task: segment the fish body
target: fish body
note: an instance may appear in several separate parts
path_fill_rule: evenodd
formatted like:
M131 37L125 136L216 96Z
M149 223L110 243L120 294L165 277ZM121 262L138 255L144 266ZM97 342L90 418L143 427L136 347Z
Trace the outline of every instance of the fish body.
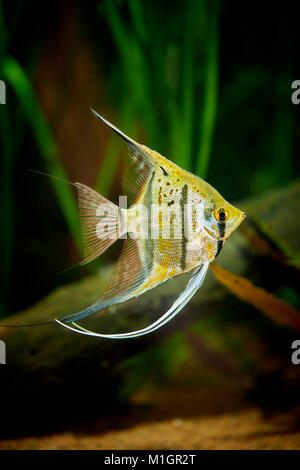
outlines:
M225 201L217 191L202 179L179 167L159 154L143 146L144 151L149 153L156 164L156 170L144 193L140 196L136 204L127 210L127 217L130 221L129 226L138 226L139 230L131 232L138 239L146 235L143 247L144 252L151 251L151 273L140 288L139 292L154 286L176 275L190 271L205 262L210 262L215 259L232 230L232 226L226 230L226 222L219 223L214 218L214 213L217 207L225 208L241 222L244 218L243 213ZM139 210L140 206L148 208L148 220L142 216ZM141 225L145 229L143 234L140 230Z
M107 288L94 304L79 312L56 320L61 324L84 334L91 334L86 330L75 323L113 304L119 303L138 296L175 276L188 272L192 273L191 278L185 290L157 324L135 332L112 335L93 334L95 336L119 338L142 335L152 331L168 321L183 308L202 283L209 265L218 255L226 240L245 218L245 213L227 202L212 186L202 179L183 169L157 152L136 142L95 112L93 113L112 129L124 140L129 152L123 184L124 189L128 197L128 207L118 207L95 191L80 183L75 183L79 201L79 208L85 244L85 253L83 263L91 261L101 254L118 239L124 239L122 253L116 264L112 278Z

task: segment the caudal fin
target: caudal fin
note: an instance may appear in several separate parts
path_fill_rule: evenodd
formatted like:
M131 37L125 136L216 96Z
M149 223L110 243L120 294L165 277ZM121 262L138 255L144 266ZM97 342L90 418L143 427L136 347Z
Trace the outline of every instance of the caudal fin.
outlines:
M75 183L78 196L79 206L80 220L82 228L84 245L84 258L80 264L85 264L92 261L103 253L121 236L119 219L120 219L122 209L119 209L116 205L94 190L83 184L79 183Z

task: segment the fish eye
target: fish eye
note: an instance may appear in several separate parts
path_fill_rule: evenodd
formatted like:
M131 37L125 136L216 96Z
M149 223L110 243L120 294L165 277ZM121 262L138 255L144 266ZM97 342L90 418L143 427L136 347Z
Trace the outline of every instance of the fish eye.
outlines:
M221 222L225 222L228 218L229 217L229 213L227 209L223 208L220 208L216 210L214 214L216 220Z

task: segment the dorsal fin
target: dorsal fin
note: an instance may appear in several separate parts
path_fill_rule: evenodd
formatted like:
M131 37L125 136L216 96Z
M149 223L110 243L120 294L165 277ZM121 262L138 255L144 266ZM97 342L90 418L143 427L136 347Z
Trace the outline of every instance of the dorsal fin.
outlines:
M146 147L138 143L129 137L99 114L92 109L93 114L100 120L113 130L125 143L128 151L128 157L126 161L126 166L123 178L123 189L127 195L129 200L129 207L137 201L147 188L150 181L158 165L149 149L149 153Z

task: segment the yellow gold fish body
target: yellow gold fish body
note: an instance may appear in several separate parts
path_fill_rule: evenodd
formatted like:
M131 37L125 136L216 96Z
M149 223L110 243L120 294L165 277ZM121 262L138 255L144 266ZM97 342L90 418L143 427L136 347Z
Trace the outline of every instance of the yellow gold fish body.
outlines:
M137 143L95 112L96 116L111 128L124 140L129 152L123 185L128 197L129 207L118 207L95 191L79 183L75 183L78 194L80 213L85 243L85 256L83 263L89 262L101 254L119 238L124 239L122 253L115 266L114 274L107 288L94 304L78 313L63 317L64 323L72 323L85 318L113 304L120 303L137 296L177 275L191 271L193 273L187 288L179 298L180 302L170 309L170 313L162 323L167 321L186 304L202 283L209 265L218 255L226 240L245 218L245 214L240 210L229 203L210 185L202 179L183 169L157 152ZM150 327L141 333L130 336L138 336L154 330ZM109 335L114 338L126 337L126 335Z
M136 204L128 211L130 218L135 212L135 207L145 203L146 207L155 207L155 215L147 219L152 231L159 236L152 237L153 252L152 250L153 263L151 274L139 288L139 293L156 285L174 276L191 270L205 262L210 262L214 260L223 245L225 240L242 221L245 216L243 212L231 205L210 185L200 178L181 168L158 153L142 146L144 152L150 154L156 164L156 170L150 184L140 196ZM222 221L221 230L218 222L213 215L217 208L224 208L230 215L227 223ZM189 237L184 235L185 223L184 206L190 207L191 225L192 232ZM213 223L206 227L204 219L209 220L213 218ZM165 234L164 225L168 226ZM146 199L150 191L151 197ZM170 227L172 233L167 234Z

